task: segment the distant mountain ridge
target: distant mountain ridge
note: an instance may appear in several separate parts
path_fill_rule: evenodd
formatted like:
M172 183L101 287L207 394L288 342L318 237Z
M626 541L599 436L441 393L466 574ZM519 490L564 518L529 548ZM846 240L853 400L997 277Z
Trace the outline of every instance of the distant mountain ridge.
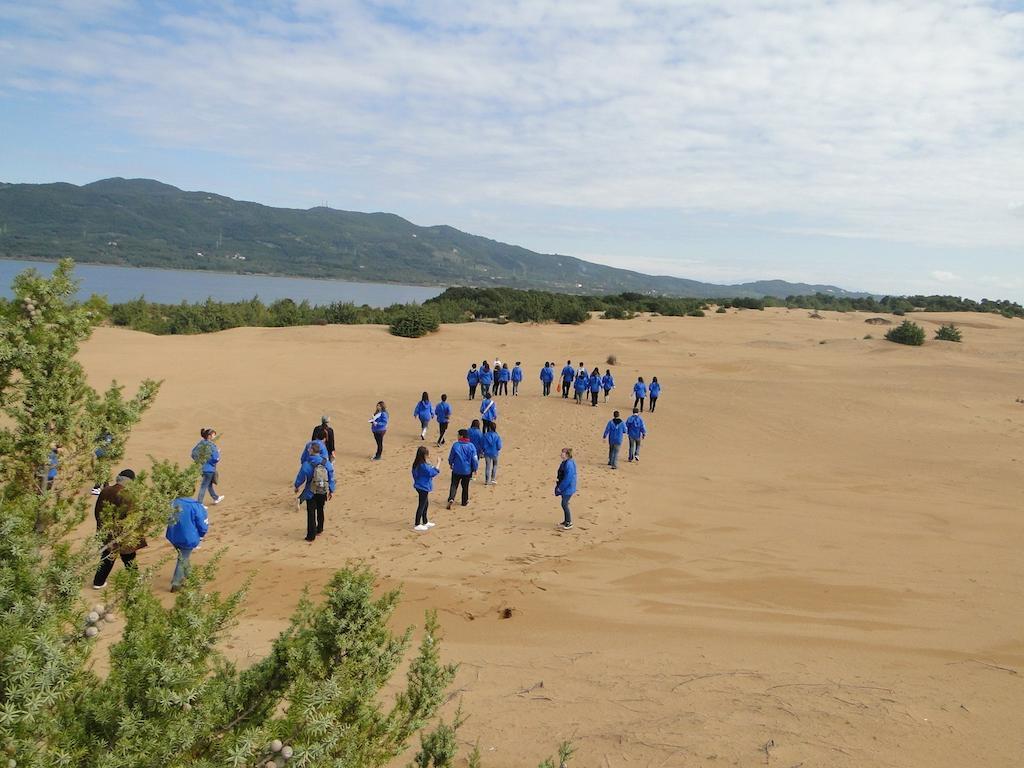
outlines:
M657 276L596 264L569 256L543 254L467 233L446 225L420 227L394 214L350 212L321 207L304 210L271 207L204 192L188 192L152 179L110 178L79 186L66 183L40 184L0 184L0 257L53 259L69 256L80 262L432 285L498 286L593 294L629 292L690 297L754 297L822 293L847 297L868 296L832 286L769 280L722 286L670 276Z

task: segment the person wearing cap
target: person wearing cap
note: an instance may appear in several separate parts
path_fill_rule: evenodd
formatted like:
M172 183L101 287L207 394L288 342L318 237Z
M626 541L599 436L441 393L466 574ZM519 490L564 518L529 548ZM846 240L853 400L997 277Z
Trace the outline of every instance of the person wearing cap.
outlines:
M102 537L104 542L101 552L101 561L93 579L93 588L98 590L104 588L118 556L126 568L135 568L136 551L147 546L145 538L140 535L123 530L124 523L132 510L132 502L126 490L126 486L135 479L135 473L130 469L122 469L113 484L102 489L97 499L94 511L98 535Z
M323 442L326 449L326 456L330 461L334 461L336 453L335 450L335 436L333 428L330 425L330 415L322 415L320 424L314 427L312 431L311 440L319 440Z
M191 454L192 460L201 466L202 479L196 501L203 502L206 493L208 490L215 505L220 503L224 499L224 494L218 495L214 486L219 482L218 465L220 458L220 451L215 442L218 434L215 429L207 427L200 430L201 439L193 448Z

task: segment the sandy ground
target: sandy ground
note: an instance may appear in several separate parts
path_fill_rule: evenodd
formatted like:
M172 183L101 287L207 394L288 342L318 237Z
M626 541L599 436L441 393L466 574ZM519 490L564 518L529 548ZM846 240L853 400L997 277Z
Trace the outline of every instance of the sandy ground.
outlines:
M447 658L463 663L454 687L471 717L461 734L468 746L478 740L488 767L535 765L564 737L576 742L579 766L1021 766L1024 762L1024 523L1021 517L1024 419L1024 322L988 315L914 316L929 331L952 318L964 329L965 343L909 348L887 343L862 315L775 310L694 317L593 321L581 327L476 324L445 328L427 340L398 340L379 327L241 329L199 337L160 337L100 328L82 354L98 385L115 378L131 387L144 375L166 380L157 403L131 439L127 464L144 467L147 455L185 460L202 424L221 432L223 505L211 508L211 533L197 561L227 548L218 586L226 590L255 574L245 614L227 642L227 653L242 661L266 650L306 586L317 591L333 571L353 558L367 561L380 573L382 586L405 585L400 623L419 623L424 609L437 608L445 629ZM498 486L473 483L470 507L444 511L447 472L432 498L432 532L411 531L415 500L408 471L419 436L411 411L421 391L450 394L456 426L467 423L478 407L467 402L463 374L470 361L495 357L523 361L527 377L520 398L499 399L503 451ZM331 414L338 437L339 494L328 506L326 535L309 545L290 490L298 453L322 411ZM613 407L627 411L636 375L657 375L665 388L639 463L609 470L601 433ZM612 402L594 408L540 395L537 371L545 359L603 364L609 353L619 356ZM551 487L561 445L574 446L581 475L572 533L555 530L561 513ZM377 399L387 401L392 417L384 461L374 464L367 420ZM142 552L143 564L170 555L165 541Z

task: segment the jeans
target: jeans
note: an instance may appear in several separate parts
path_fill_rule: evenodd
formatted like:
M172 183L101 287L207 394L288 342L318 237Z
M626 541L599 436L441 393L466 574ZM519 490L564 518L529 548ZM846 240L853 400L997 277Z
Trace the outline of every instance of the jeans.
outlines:
M105 585L108 578L116 562L117 554L108 546L103 547L101 551L101 562L95 574L93 584L94 586L99 587ZM120 553L120 559L126 568L136 568L135 563L136 553Z
M609 458L608 463L610 467L617 468L618 457L621 447L621 443L617 444L609 444Z
M549 396L551 388L551 382L542 382L542 396Z
M591 396L592 406L596 407L598 403L599 391L591 391Z
M516 381L512 381L512 393L513 397L518 395L518 391L519 383L521 382Z
M488 419L483 419L483 431L484 433L496 431L496 422Z
M478 385L476 384L469 384L469 399L475 399L476 390Z
M431 419L425 419L421 418L419 419L421 426L421 437L425 438L429 425Z
M650 399L650 404L649 411L653 413L655 410L656 405L658 398L653 396Z
M569 391L571 387L571 382L563 380L562 387L562 395L563 399L568 399Z
M219 497L214 487L215 479L215 472L203 472L197 499L202 504L206 493L208 490L212 498L215 502Z
M187 577L190 570L190 556L193 549L176 548L177 552L177 559L174 571L172 576L171 587L173 589L180 587L183 582Z
M418 494L418 503L414 525L426 524L428 521L427 513L429 504L429 492L420 489L416 489Z
M378 459L381 457L383 449L383 443L385 432L373 432L377 447L377 450L374 458Z
M306 500L307 516L307 539L315 538L316 535L323 532L324 524L324 508L327 498L327 494L313 494L310 498Z
M638 438L629 437L629 454L628 456L629 462L639 458L639 453L642 440Z
M467 507L469 498L469 482L471 476L467 474L463 475L453 473L451 479L449 495L448 500L449 504L454 502L456 491L461 483L462 492L461 505Z
M639 407L639 411L642 412L644 411L644 403L645 399L642 397L636 396L634 402L633 407L635 408Z
M445 443L444 437L448 427L449 422L439 422L439 434L438 438L437 445L440 445Z
M572 517L570 507L569 505L572 495L563 495L561 498L561 505L564 515L563 524L572 524Z
M498 462L498 457L485 457L485 484L496 481Z

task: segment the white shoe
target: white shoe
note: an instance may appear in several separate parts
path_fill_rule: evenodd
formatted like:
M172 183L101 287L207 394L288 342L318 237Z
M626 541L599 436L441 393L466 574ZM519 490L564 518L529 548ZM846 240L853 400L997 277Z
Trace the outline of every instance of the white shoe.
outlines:
M105 588L106 586L106 582L103 582L105 583L101 585L97 585L93 584L92 587L95 590L101 590Z
M414 526L414 530L422 532L425 531L429 530L429 526L422 524Z
M425 524L427 528L431 528L435 527L436 523L432 522L428 522Z
M220 503L224 500L225 496L226 495L222 494L213 502L215 506L216 505Z
M91 494L96 496L100 495L101 490L99 487L95 487L91 489Z

